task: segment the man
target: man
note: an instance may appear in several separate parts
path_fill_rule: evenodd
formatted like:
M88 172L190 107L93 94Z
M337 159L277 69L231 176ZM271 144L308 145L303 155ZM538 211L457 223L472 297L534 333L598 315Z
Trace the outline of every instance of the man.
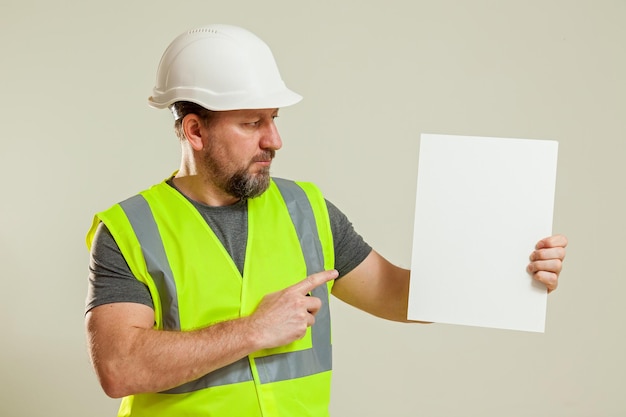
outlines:
M331 366L330 321L328 307L329 293L360 309L388 320L406 321L409 272L388 262L364 242L341 212L326 200L314 185L270 178L270 165L282 142L274 122L280 108L297 103L301 97L285 87L268 46L244 29L223 25L213 25L186 32L173 41L162 57L150 106L171 109L182 151L180 168L171 178L96 215L86 241L91 250L90 279L86 318L90 355L102 387L110 397L123 397L120 416L328 416ZM560 235L540 240L527 270L551 291L556 288L567 241Z

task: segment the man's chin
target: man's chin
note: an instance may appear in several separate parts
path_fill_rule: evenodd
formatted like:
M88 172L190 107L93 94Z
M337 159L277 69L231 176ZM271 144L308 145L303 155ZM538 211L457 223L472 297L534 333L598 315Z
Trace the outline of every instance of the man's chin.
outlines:
M270 182L269 170L263 170L265 171L253 174L249 173L244 176L236 176L231 179L228 192L236 198L245 199L249 199L257 197L264 193L268 189Z

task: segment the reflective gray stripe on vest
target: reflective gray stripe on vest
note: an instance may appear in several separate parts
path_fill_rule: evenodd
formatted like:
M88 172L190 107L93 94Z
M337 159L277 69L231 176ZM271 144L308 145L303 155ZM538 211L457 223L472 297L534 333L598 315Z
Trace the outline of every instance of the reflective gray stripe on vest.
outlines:
M172 271L166 256L163 244L152 212L145 198L141 195L136 195L120 203L120 205L124 211L140 244L147 268L157 288L162 309L162 322L165 330L181 330L179 314L177 291Z
M175 282L154 217L146 200L142 195L137 195L120 203L127 216L141 246L148 270L153 279L158 290L161 303L164 329L169 330L180 330L180 322L177 293ZM311 328L312 348L304 350L255 358L261 383L269 383L302 377L331 370L332 366L332 356L330 340L330 316L327 285L321 285L312 291L312 295L321 299L323 305L316 315L316 323ZM281 179L274 179L287 205L288 210L300 241L307 269L307 275L322 271L324 267L323 254L311 205L304 191L294 182ZM173 394L190 392L210 387L249 381L253 378L247 357L210 373L200 378L164 392Z
M207 388L243 382L250 381L253 379L248 358L245 357L237 361L207 374L202 377L166 391L160 392L167 394L179 394L192 392Z
M312 348L303 350L257 358L256 360L260 381L265 383L297 378L331 370L332 366L331 330L328 289L327 285L320 285L312 291L312 295L319 298L322 302L322 306L315 317L315 323L311 328ZM311 205L304 191L294 182L274 177L274 182L278 187L286 203L291 218L296 230L304 256L308 275L319 272L324 270L323 253L313 212Z

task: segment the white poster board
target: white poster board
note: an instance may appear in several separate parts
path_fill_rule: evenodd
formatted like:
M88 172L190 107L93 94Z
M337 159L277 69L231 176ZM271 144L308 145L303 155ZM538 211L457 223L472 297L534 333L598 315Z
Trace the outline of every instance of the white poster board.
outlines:
M414 320L539 332L545 329L547 291L544 285L535 281L526 270L531 252L539 239L552 235L552 224L557 161L558 143L553 141L422 134L420 145L408 318Z

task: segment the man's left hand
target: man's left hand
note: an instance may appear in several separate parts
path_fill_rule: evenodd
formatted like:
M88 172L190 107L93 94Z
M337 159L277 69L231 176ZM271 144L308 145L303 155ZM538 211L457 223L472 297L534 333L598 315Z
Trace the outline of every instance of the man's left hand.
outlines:
M561 271L566 252L565 248L568 242L567 238L562 235L550 236L539 241L530 256L531 261L527 268L528 272L532 274L533 278L545 284L549 293L557 288L559 275Z

